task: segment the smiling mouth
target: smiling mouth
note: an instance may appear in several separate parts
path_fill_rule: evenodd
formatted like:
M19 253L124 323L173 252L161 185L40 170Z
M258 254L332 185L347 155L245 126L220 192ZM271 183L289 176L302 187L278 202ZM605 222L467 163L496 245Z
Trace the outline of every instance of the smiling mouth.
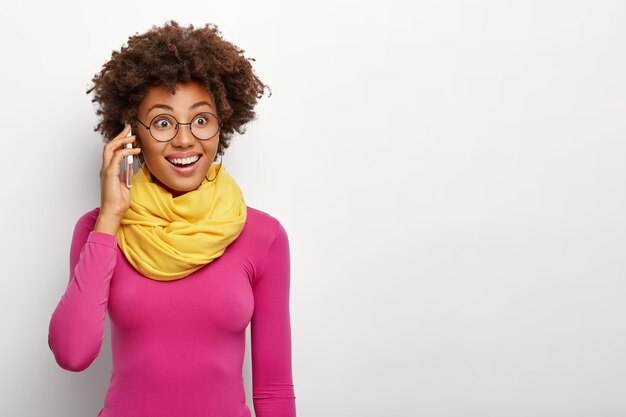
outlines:
M167 161L172 165L179 168L184 168L193 166L198 163L198 162L202 157L203 156L199 155L195 162L185 164L179 163L175 163L166 158Z

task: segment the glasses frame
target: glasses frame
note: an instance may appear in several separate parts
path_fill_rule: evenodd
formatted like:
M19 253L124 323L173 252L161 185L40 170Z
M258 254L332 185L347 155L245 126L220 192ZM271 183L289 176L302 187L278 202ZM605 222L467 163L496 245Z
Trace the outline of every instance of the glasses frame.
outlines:
M198 113L193 117L191 122L186 123L182 123L177 120L172 114L166 113L162 113L158 114L152 118L149 125L144 124L143 122L136 117L133 118L138 121L150 134L154 140L161 143L165 143L169 142L175 138L179 131L179 125L189 125L191 134L197 139L204 141L213 139L221 130L223 126L223 122L213 113L208 111L204 111ZM195 135L191 126L192 123L195 118L204 113L210 114L216 118L218 122L218 128L215 134L208 138L204 139L199 138ZM175 128L176 132L169 140L164 141L156 139L152 133L150 127L155 119L160 116L165 116L163 115L172 117L176 122Z

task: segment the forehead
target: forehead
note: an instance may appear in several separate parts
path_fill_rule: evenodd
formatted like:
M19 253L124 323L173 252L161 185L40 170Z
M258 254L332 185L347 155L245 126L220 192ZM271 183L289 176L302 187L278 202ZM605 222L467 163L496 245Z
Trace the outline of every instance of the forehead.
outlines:
M207 101L213 105L214 103L212 96L205 86L195 81L180 82L176 85L175 94L172 94L170 90L164 86L160 85L151 87L139 105L139 109L140 113L145 111L155 104L167 104L175 109L186 110L193 104L199 101Z

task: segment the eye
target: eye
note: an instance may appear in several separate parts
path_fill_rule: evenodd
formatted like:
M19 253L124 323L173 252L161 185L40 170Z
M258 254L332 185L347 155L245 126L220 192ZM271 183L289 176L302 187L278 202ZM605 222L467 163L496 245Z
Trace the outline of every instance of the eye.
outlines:
M196 123L202 126L206 124L209 121L203 116L198 116L195 120Z
M175 123L172 117L168 115L162 115L155 117L153 121L152 120L151 128L153 128L159 130L168 130L174 127Z

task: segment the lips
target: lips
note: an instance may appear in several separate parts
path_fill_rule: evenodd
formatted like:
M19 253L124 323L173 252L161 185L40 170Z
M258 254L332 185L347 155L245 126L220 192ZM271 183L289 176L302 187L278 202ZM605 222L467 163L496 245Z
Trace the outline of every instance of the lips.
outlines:
M203 158L201 154L200 157L194 163L185 165L177 165L166 159L169 163L171 167L177 174L187 176L194 175L197 166L199 161Z
M170 161L170 164L176 167L183 168L192 166L196 164L200 161L200 159L199 157L196 161L190 164L179 164L173 163L173 162L168 160L169 163Z
M201 159L203 155L202 154L192 153L187 153L186 155L182 154L173 154L165 157L165 159L173 165L181 167L189 166L193 165ZM189 159L196 159L196 161L190 164L177 164L172 160L186 160Z
M168 163L169 161L171 165L177 168L182 168L182 169L194 166L195 165L199 162L200 159L199 159L194 162L190 164L176 164L168 160Z
M167 159L181 159L196 156L202 157L202 154L195 152L187 152L185 153L173 153L164 157Z

